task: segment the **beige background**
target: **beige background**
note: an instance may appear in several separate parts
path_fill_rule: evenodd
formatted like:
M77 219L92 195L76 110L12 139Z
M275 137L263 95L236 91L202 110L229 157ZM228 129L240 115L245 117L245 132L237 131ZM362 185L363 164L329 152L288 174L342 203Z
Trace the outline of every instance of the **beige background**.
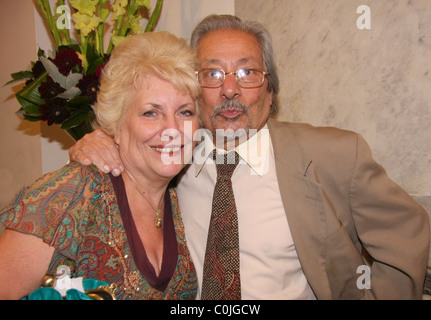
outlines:
M335 126L360 132L369 143L377 160L386 168L390 177L412 194L431 195L431 0L382 0L378 1L356 0L253 0L235 0L235 13L246 20L256 20L266 25L272 34L281 81L280 110L279 119L297 122L307 122L314 125ZM359 5L368 5L371 12L371 30L357 28L357 20L361 15L356 12Z
M35 56L36 43L34 33L34 8L31 1L10 1L0 0L0 41L1 45L0 54L0 109L1 113L0 122L0 207L4 207L24 184L31 182L41 174L41 157L40 124L21 120L15 113L20 108L13 95L22 85L3 86L10 80L10 74L26 68Z

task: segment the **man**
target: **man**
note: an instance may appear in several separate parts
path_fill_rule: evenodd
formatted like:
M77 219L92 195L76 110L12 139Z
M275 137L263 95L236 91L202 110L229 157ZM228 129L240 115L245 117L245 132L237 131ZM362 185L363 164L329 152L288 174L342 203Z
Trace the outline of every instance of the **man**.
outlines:
M360 136L354 133L333 128L316 128L308 125L276 122L269 117L276 112L276 98L278 91L278 79L273 59L270 34L260 25L255 23L245 23L233 16L209 16L197 26L192 36L191 44L197 51L199 66L198 77L202 87L200 102L202 124L209 132L214 144L205 137L195 151L196 159L178 180L178 195L189 248L198 273L199 287L202 288L205 253L211 216L211 203L217 176L214 162L209 158L214 146L227 149L233 146L243 159L233 173L232 184L238 214L240 259L241 297L247 299L417 299L421 297L429 250L429 222L425 211L388 178L383 168L373 160L368 146ZM78 143L71 151L72 159L85 163L93 163L107 170L121 170L113 144L100 132L96 132ZM369 270L363 257L365 251L372 259Z

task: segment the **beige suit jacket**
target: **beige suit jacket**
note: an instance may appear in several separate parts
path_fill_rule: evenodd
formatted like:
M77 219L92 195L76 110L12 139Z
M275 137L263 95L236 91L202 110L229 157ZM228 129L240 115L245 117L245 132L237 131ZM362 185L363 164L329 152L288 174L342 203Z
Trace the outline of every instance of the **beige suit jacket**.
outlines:
M332 128L319 128L303 124L284 123L269 119L268 124L274 149L278 180L285 210L301 265L308 281L318 299L420 299L428 260L429 246L429 226L428 217L424 209L388 177L383 168L374 161L368 146L361 136L353 132ZM370 289L364 288L361 276L365 276L365 272L357 268L364 264L363 247L372 258Z

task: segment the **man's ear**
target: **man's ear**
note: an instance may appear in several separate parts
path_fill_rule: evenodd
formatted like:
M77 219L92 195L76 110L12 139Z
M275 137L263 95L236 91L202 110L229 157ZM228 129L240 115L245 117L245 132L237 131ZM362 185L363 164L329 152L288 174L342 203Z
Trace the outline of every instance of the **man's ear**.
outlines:
M273 98L274 94L273 90L270 90L270 92L269 90L266 98L268 100L266 101L265 102L267 106L268 104L271 111L270 113L272 114L273 107L272 106L273 102Z

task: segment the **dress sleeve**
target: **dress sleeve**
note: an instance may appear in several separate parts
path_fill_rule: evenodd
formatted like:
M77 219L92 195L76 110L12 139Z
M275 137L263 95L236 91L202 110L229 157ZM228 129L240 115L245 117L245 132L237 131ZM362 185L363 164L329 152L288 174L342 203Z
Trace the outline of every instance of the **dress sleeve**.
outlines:
M74 207L82 196L86 184L83 172L84 168L74 162L56 171L54 171L43 176L30 185L21 190L13 201L6 207L0 211L0 220L6 228L14 230L23 233L33 235L41 239L48 244L57 248L70 248L74 247L73 242L80 227L84 223L85 215L85 210L69 210Z

